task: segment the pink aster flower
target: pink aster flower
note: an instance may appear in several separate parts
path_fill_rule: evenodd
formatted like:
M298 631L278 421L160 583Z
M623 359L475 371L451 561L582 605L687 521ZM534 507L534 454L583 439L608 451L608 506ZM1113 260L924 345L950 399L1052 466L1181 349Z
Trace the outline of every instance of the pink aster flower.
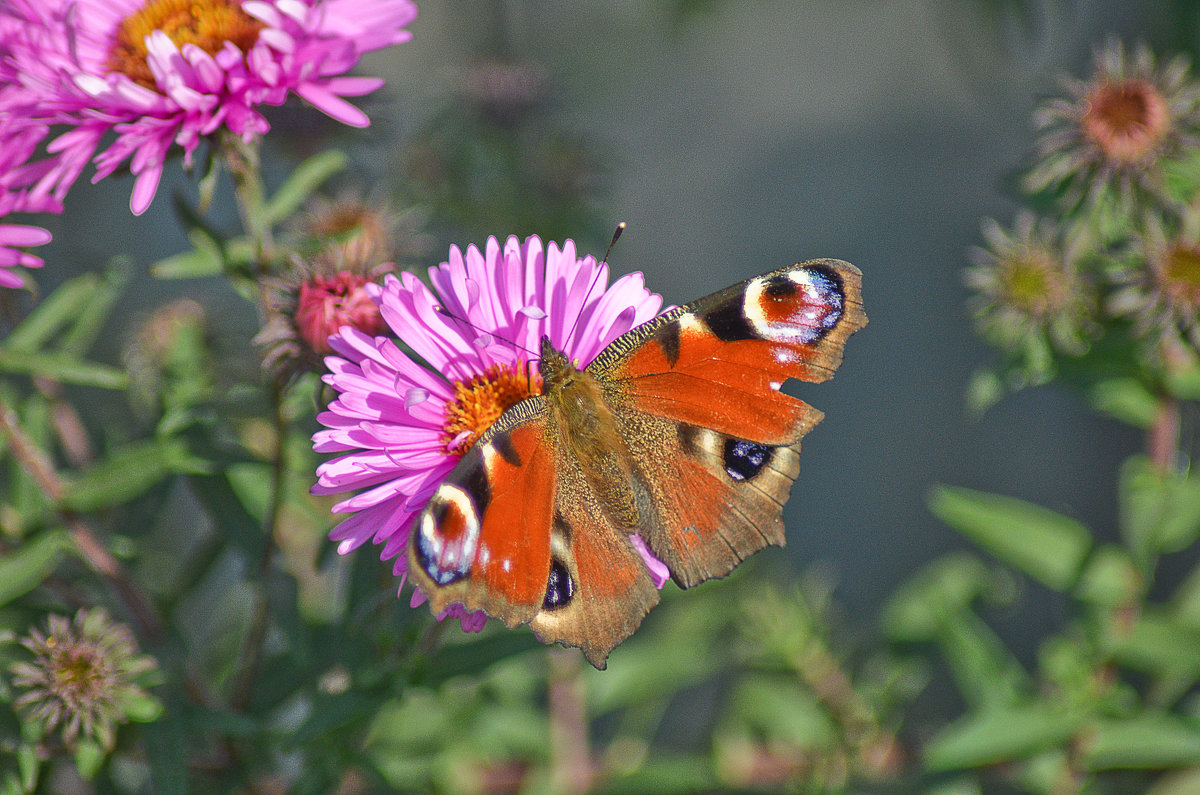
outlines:
M47 158L20 168L12 178L33 196L49 196L61 201L90 160L96 164L95 182L126 164L137 178L131 200L131 211L140 215L153 199L169 149L178 144L187 163L202 139L223 128L248 141L270 129L258 106L282 104L291 93L301 97L335 119L358 128L370 123L364 113L343 98L369 94L383 84L381 79L344 76L365 53L410 39L406 27L418 13L411 0L5 0L0 6L0 117L19 119L25 133L41 141L54 129L68 128L46 144Z
M617 336L656 316L662 299L645 288L641 273L624 276L608 287L608 267L590 256L578 259L573 241L546 249L535 235L523 243L511 236L504 245L490 237L484 249L451 247L449 260L430 271L431 290L411 273L387 276L383 285L365 285L391 331L421 359L419 364L388 337L373 337L346 325L328 341L338 355L325 358L330 374L323 379L340 394L317 419L327 427L313 436L316 452L343 454L318 466L314 494L358 493L334 506L333 512L354 514L330 532L342 555L369 541L382 545L381 558L396 558L394 574L405 575L405 549L414 519L475 439L510 406L529 395L529 363L536 360L542 335L583 367ZM669 573L638 538L636 544L660 588ZM450 613L464 619L464 630L482 627L483 614L468 615L457 605ZM413 596L414 607L425 600L419 592Z
M43 266L43 259L21 250L21 247L42 245L51 241L51 234L41 227L0 223L0 287L21 287L23 280L8 269L18 266L34 268Z

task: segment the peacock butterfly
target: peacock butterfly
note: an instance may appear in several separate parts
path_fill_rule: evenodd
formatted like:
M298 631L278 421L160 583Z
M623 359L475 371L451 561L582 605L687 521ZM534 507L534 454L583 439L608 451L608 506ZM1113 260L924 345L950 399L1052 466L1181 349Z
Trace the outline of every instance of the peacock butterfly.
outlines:
M728 573L743 559L767 545L785 544L781 510L797 474L801 438L823 418L819 411L779 390L788 377L822 383L839 367L846 339L868 322L861 301L861 271L844 261L821 259L784 267L669 311L618 337L582 370L543 337L539 365L544 391L509 408L462 458L417 518L408 546L408 570L437 613L456 603L514 625L528 623L541 641L579 647L591 664L602 670L612 649L634 632L659 597L643 561L629 538L639 536L683 589Z

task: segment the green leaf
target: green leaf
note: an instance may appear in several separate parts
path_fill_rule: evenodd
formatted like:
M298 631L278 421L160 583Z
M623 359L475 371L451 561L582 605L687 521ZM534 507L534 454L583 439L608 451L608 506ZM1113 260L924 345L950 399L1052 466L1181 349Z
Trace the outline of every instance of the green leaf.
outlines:
M156 721L162 716L164 709L162 702L154 696L136 687L128 687L121 695L117 702L117 706L126 720L141 723L150 723Z
M1126 632L1110 639L1111 653L1116 661L1126 666L1156 674L1193 677L1200 675L1200 631L1162 610L1146 610L1138 619L1132 628Z
M988 585L991 576L982 561L969 553L961 552L947 555L931 563L903 584L892 596L882 611L881 625L888 638L895 641L918 642L932 640L947 621L968 609L972 603Z
M938 732L926 747L924 755L926 767L933 771L965 769L1023 759L1066 744L1084 724L1085 715L1067 712L1041 703L1032 703L1027 705L990 708L959 720Z
M1092 544L1090 531L1081 523L1071 518L1018 499L961 488L941 486L933 491L929 500L931 510L943 521L955 528L998 557L1055 590L1063 591L1073 583Z
M1075 596L1083 601L1107 607L1115 607L1129 604L1141 593L1143 582L1142 574L1134 564L1125 549L1110 544L1100 548L1091 556L1076 586Z
M0 344L0 352L32 352L44 347L51 339L76 318L87 304L100 281L96 274L86 274L66 282L39 303L30 313Z
M1094 409L1121 421L1139 428L1148 428L1153 424L1159 408L1159 401L1141 382L1133 378L1114 378L1099 382L1091 388L1089 397Z
M223 271L223 258L216 252L210 249L198 248L172 255L153 263L149 269L150 275L160 279L184 279L203 278L218 275Z
M20 745L17 752L17 759L21 782L25 792L33 792L38 780L40 771L40 761L37 746L27 742Z
M97 339L109 317L113 308L132 276L132 267L128 261L123 260L111 263L81 309L75 317L71 319L70 328L62 338L59 348L65 353L81 356L89 350Z
M1128 720L1102 722L1091 732L1084 746L1083 764L1087 769L1096 770L1137 768L1148 769L1189 766L1200 763L1200 728L1174 716L1163 714L1149 714L1134 717Z
M722 782L716 777L711 760L707 756L696 754L690 755L665 753L656 755L626 774L613 776L605 781L602 790L607 795L630 793L634 795L645 795L651 793L691 793L722 790Z
M1135 456L1126 461L1122 468L1119 488L1121 529L1137 561L1144 566L1150 565L1153 557L1162 553L1177 552L1190 546L1200 535L1200 479L1159 471L1145 456Z
M780 740L796 747L808 749L823 749L836 745L838 738L838 731L828 713L809 690L797 688L794 678L775 676L754 676L739 683L730 696L729 718L745 731L769 741Z
M971 705L982 707L997 703L1008 704L1014 703L1031 688L1030 678L1020 663L995 632L972 611L964 611L953 621L949 622L939 631L937 639L964 699Z
M120 448L78 477L68 483L62 507L73 511L90 512L129 502L169 476L179 474L203 474L209 471L209 463L190 454L185 442L177 437L133 442Z
M373 718L378 710L377 700L361 693L351 691L334 696L320 695L314 699L313 708L309 718L290 735L288 742L289 746L300 748L354 725L359 724L364 725Z
M53 573L59 562L63 552L72 545L64 532L46 532L32 540L24 542L13 551L0 557L0 606L5 605L35 588Z
M167 257L152 264L149 269L152 276L163 279L203 278L221 274L224 268L225 256L220 241L206 230L199 227L193 227L189 230L188 237L193 246L192 250L183 252Z
M1166 386L1169 393L1182 400L1200 400L1200 367L1192 366L1186 369L1180 370L1169 369L1166 375Z
M299 165L266 204L265 213L268 224L273 225L291 216L321 184L346 166L347 156L339 150L326 150L309 158Z
M152 785L150 789L158 795L186 795L189 790L188 751L186 731L183 724L182 714L185 710L184 701L179 695L168 699L172 706L164 712L163 718L150 726L142 727L141 736L149 765Z
M122 370L105 365L93 363L65 354L6 350L0 350L0 373L7 373L48 377L62 383L113 389L124 389L127 384L127 376Z
M1006 390L1002 379L997 373L991 370L978 370L971 374L966 391L966 402L969 413L974 417L980 417L1000 401L1004 397Z
M107 755L103 748L96 742L88 740L82 740L77 743L74 755L74 760L81 778L86 781L92 780L100 770L103 765Z

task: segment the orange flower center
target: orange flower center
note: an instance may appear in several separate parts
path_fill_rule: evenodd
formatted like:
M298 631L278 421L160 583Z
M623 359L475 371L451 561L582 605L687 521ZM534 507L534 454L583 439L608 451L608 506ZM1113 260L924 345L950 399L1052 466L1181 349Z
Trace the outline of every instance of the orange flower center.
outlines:
M471 448L482 434L509 408L525 398L541 392L540 376L530 372L521 362L511 365L495 364L481 374L454 385L455 398L446 408L445 441L451 451L461 455Z
M156 30L164 32L178 46L192 44L215 56L229 41L245 53L254 45L264 24L242 11L240 0L151 0L139 10L124 19L117 31L110 51L107 65L110 71L124 74L139 84L157 91L157 83L147 61L146 37Z
M1160 276L1162 289L1173 301L1189 306L1195 309L1200 308L1200 245L1177 244L1168 250L1161 264Z
M1092 89L1087 98L1087 109L1081 121L1083 131L1110 160L1133 164L1152 154L1170 126L1170 109L1166 100L1158 89L1148 81L1139 78L1112 82L1104 82Z

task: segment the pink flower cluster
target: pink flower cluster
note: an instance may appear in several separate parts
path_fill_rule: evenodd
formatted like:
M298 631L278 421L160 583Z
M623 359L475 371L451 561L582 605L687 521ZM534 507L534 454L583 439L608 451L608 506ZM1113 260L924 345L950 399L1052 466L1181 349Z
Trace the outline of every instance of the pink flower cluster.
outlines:
M379 78L345 76L364 54L411 38L405 28L418 14L412 0L4 0L0 5L0 218L14 212L61 212L63 200L90 161L95 166L94 182L126 167L136 178L129 206L136 215L147 210L156 192L166 159L177 147L188 163L203 139L223 130L249 141L270 129L259 106L281 104L293 93L341 122L361 128L369 123L365 114L345 99L373 92L383 84Z

